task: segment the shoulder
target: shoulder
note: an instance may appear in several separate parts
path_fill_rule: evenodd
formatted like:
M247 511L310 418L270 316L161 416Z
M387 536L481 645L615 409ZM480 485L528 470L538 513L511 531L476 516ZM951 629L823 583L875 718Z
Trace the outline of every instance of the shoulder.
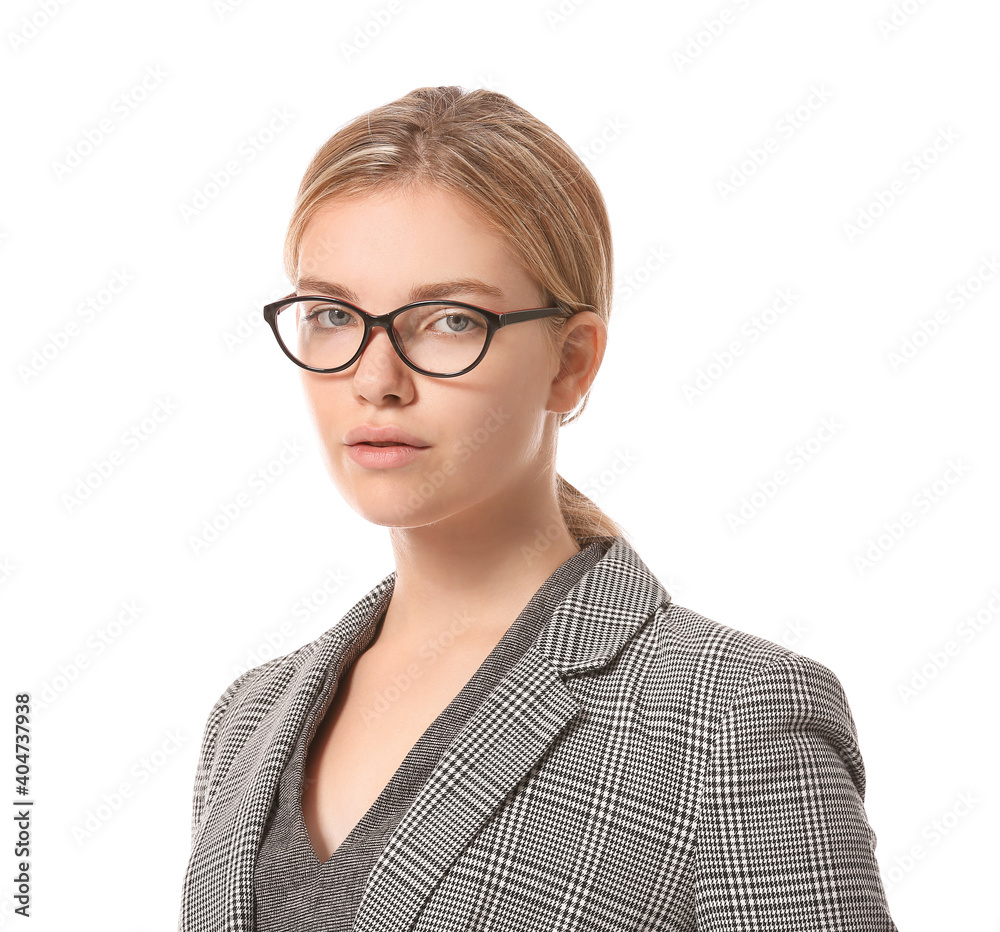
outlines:
M651 718L659 717L685 729L706 751L738 733L760 736L808 732L840 748L858 783L863 785L863 772L858 754L856 728L842 684L833 671L816 660L758 636L715 621L692 610L669 601L658 607L650 624L644 627L630 646L633 658L632 667L642 681L637 693Z
M659 607L654 620L645 630L652 678L661 687L647 708L657 730L657 761L686 789L693 829L692 865L702 891L698 907L703 922L730 926L733 902L744 896L754 909L752 928L862 928L892 929L874 855L875 838L864 811L865 771L852 716L839 679L827 666L783 646L714 621L684 607L668 603ZM841 916L830 912L830 903L848 904Z
M578 589L575 615L559 632L566 640L582 642L582 647L550 649L555 657L569 656L573 664L562 663L565 670L589 669L589 655L619 658L609 671L625 677L619 687L649 701L680 700L680 696L696 706L700 714L716 716L757 692L782 692L786 698L814 696L818 701L843 705L841 684L831 670L815 660L776 643L715 620L675 602L629 541L618 536ZM625 682L639 677L639 684Z
M720 704L729 705L748 690L771 681L784 681L792 692L824 690L838 694L843 693L840 681L828 667L809 657L761 637L718 622L673 602L667 602L658 609L648 634L656 646L657 657L670 674L684 680L695 681Z

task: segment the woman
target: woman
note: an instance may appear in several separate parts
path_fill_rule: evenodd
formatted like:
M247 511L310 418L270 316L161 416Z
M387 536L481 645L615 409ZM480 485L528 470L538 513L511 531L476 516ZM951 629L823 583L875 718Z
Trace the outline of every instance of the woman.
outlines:
M299 368L331 477L346 500L364 519L390 529L396 569L311 644L245 672L223 693L207 720L195 784L192 850L184 885L180 929L506 930L892 930L863 804L864 770L847 701L834 674L807 657L716 623L674 603L614 522L555 472L557 429L581 412L605 351L613 280L612 247L605 204L591 174L561 138L502 94L442 87L419 89L348 124L319 149L301 184L286 240L286 267L296 291L264 311L282 350Z

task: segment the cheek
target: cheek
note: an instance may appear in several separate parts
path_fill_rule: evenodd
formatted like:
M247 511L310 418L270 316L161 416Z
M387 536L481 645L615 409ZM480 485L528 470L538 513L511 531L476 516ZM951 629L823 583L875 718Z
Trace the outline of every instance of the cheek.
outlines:
M306 373L302 377L302 382L306 407L313 420L317 435L328 453L334 453L341 445L341 440L349 425L342 423L342 413L345 409L342 398L344 391L330 380L324 380L320 377Z
M503 386L477 395L477 406L457 423L459 436L456 440L460 470L466 473L465 480L474 482L484 475L497 480L510 477L536 461L544 437L545 417L544 406L547 392L543 391L538 379L528 377L528 371L520 370L503 382L492 383Z
M315 378L304 371L301 377L304 396L307 408L309 412L318 423L322 419L325 406L324 401L324 395L320 387L316 383Z

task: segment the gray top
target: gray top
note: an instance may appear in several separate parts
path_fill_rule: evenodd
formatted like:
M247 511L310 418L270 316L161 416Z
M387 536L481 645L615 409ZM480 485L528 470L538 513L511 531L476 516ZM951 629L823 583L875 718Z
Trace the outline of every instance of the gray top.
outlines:
M333 698L340 670L329 670L282 776L263 833L255 868L256 929L260 932L349 932L368 876L394 829L407 812L447 747L495 686L535 640L557 605L582 577L605 553L613 538L597 538L566 561L549 576L462 689L417 740L377 799L327 861L320 863L311 845L302 812L302 778L306 751ZM345 660L352 663L375 639L384 619L384 609L376 624L365 629L372 635L366 642L364 632L352 649L345 653Z

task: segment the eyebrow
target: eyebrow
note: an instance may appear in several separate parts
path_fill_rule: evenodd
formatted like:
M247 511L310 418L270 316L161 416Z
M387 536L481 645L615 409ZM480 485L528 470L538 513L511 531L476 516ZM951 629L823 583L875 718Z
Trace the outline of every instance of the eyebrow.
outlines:
M462 278L454 280L423 284L415 286L410 291L407 303L451 297L457 294L473 293L503 299L505 293L498 287L476 278ZM357 305L361 304L359 297L353 290L343 284L308 277L297 280L296 291L302 294L314 293L329 297L341 298Z

